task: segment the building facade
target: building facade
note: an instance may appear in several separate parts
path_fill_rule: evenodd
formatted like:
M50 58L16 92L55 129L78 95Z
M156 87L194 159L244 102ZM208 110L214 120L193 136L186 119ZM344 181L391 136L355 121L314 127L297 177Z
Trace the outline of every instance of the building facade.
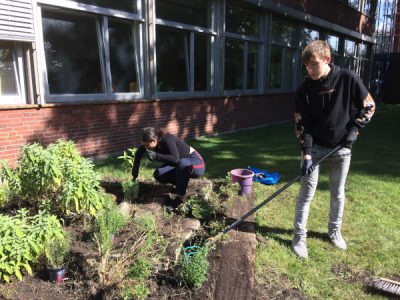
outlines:
M293 93L305 73L300 60L301 51L309 41L325 38L331 47L334 63L356 71L365 82L369 82L376 8L376 0L327 0L323 1L271 0L114 0L1 0L0 7L0 158L15 162L21 146L31 142L51 143L60 138L74 140L84 156L98 156L119 152L138 143L141 128L148 126L162 127L184 138L240 130L293 119Z

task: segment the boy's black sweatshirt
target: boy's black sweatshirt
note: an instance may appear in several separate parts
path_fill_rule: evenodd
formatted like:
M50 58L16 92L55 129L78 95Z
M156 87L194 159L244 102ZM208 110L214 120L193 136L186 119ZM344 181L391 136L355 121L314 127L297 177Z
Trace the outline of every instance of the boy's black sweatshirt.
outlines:
M296 133L301 145L304 154L310 154L312 145L317 144L325 147L332 148L336 146L340 143L351 127L355 126L359 128L364 127L369 121L372 114L370 105L374 106L373 102L364 101L368 95L368 91L359 77L352 71L330 64L331 72L323 79L314 80L307 76L295 93L295 111Z

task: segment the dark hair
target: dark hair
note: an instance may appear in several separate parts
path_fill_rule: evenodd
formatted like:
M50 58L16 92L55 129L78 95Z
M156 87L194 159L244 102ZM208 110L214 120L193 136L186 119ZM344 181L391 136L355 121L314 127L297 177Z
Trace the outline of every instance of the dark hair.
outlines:
M155 141L159 142L163 137L166 133L162 129L158 129L158 130L153 127L147 127L143 129L141 139L142 141L147 143L148 142Z

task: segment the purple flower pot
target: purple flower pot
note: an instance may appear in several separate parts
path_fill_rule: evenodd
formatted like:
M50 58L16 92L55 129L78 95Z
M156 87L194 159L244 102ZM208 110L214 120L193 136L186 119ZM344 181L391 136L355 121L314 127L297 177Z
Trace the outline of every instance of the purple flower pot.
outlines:
M240 189L241 187L239 194L242 195L246 195L250 193L251 193L253 179L254 173L253 171L246 169L234 169L230 171L232 179L232 180L235 184L236 182L240 184Z
M56 269L49 269L50 282L51 281L53 283L59 283L63 281L65 277L65 269L63 266L62 268Z

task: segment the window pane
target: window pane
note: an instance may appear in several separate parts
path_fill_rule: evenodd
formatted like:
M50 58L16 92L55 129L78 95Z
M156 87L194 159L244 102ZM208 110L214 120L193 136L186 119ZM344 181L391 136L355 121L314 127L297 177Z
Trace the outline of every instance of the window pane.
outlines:
M192 25L209 28L211 27L210 14L211 9L210 8L211 4L210 0L156 0L156 18L163 19Z
M57 94L72 93L77 94L96 93L103 92L101 69L95 19L90 17L76 16L44 11L43 14L43 26L44 44L48 76L49 89L51 94Z
M225 50L225 90L234 90L239 89L239 90L243 89L243 42L236 40L226 39Z
M345 40L344 54L350 56L354 56L355 54L355 42L347 40Z
M189 36L188 32L181 30L177 30L161 27L163 26L157 26L156 48L157 62L157 90L162 92L169 91L189 91Z
M359 5L359 0L348 0L348 4L352 7L356 9L358 9Z
M139 88L137 80L137 70L135 62L135 51L134 46L132 24L112 21L109 21L109 33L110 55L110 61L112 81L112 88L113 92L138 92Z
M247 72L247 89L257 89L258 87L258 68L259 62L258 64L259 52L259 45L255 43L249 43L248 46L248 51Z
M332 55L337 53L339 49L339 38L335 36L329 35L327 35L327 42L329 45L331 49Z
M4 42L0 42L0 96L14 96L18 94L16 80L16 75L17 73L15 69L15 61L13 51L13 47L8 43Z
M259 16L256 12L240 7L227 4L226 9L226 19L225 17L226 25L226 31L229 32L254 36L258 37L259 33Z
M359 57L366 58L367 58L368 52L368 46L364 44L359 44Z
M293 75L292 75L294 71L293 69L294 61L294 50L286 48L284 53L283 72L283 77L282 88L290 89L293 85Z
M307 28L304 28L304 38L305 46L311 42L319 39L319 33L318 31Z
M211 67L210 53L211 47L211 38L207 36L203 35L195 35L195 47L194 45L195 66L194 73L195 71L194 80L195 90L198 91L210 90L210 85L211 73L210 75Z
M270 62L269 73L269 82L268 87L272 89L280 88L281 87L282 65L282 51L281 47L275 46L271 46Z
M77 2L101 7L106 8L124 11L126 12L135 13L136 11L136 0L74 0Z
M278 43L287 46L296 46L296 41L297 39L296 28L295 24L287 20L281 19L282 18L273 17L272 20L272 42L274 43Z

